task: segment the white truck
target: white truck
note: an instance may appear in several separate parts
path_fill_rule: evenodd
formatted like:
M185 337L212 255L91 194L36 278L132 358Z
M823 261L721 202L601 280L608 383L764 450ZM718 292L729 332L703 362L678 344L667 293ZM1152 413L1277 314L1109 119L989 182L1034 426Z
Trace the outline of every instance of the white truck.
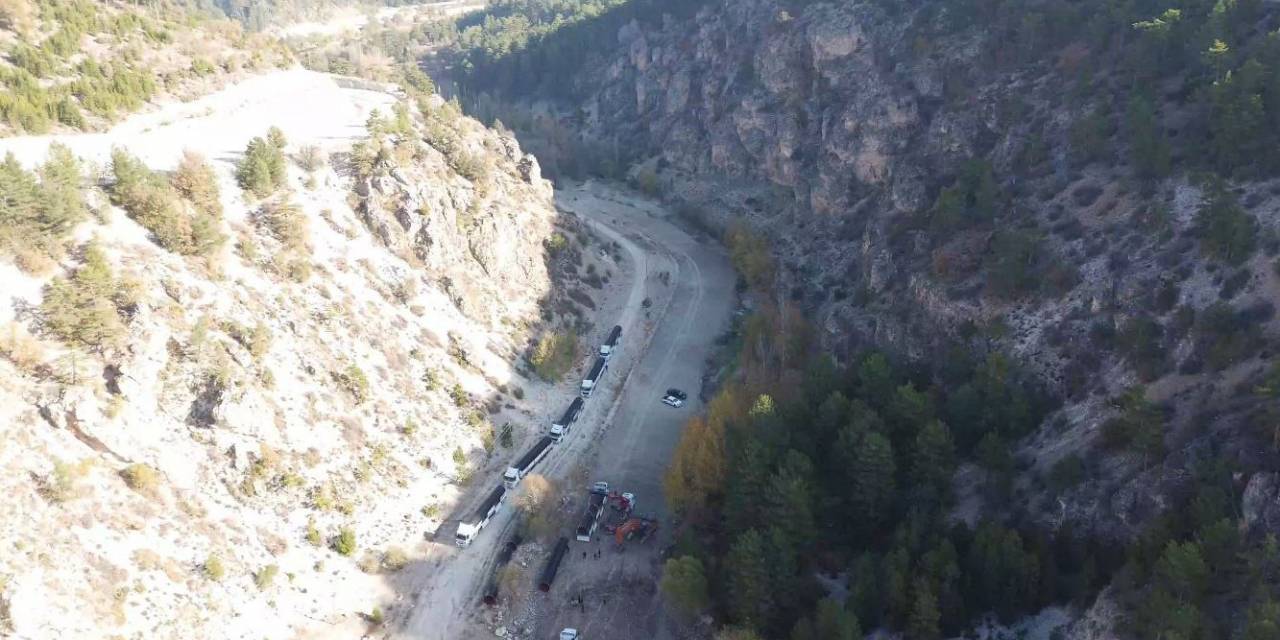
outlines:
M577 630L573 628L566 628L560 632L559 640L584 640L579 634Z
M606 339L600 347L598 352L601 357L608 359L619 346L622 330L621 326L615 325L611 330Z
M498 485L487 495L485 499L470 516L459 523L455 538L456 544L461 547L468 547L480 532L500 509L502 503L505 499L506 489L503 485Z
M532 469L540 461L550 452L553 442L553 438L548 436L542 438L512 465L506 469L503 475L504 486L508 489L515 489L521 481Z
M582 380L580 388L580 394L582 398L589 398L594 392L604 374L607 370L608 366L608 359L603 357L598 357L595 361L586 378Z
M552 423L550 430L550 437L557 443L561 442L565 436L569 433L572 423L576 422L584 404L583 398L579 397L574 399L561 417L557 421Z

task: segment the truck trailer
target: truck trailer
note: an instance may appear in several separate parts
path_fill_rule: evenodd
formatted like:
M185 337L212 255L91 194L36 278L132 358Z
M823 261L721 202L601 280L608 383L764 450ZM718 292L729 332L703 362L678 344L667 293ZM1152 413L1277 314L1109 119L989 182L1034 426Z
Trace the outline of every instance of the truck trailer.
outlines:
M594 392L604 374L607 370L608 366L608 362L607 358L601 357L597 357L586 378L581 381L580 394L582 398L589 398Z
M603 482L597 482L589 492L587 504L580 519L576 532L576 540L589 543L598 525L600 516L608 499L608 484Z
M620 338L622 331L621 326L615 325L610 332L604 342L600 347L598 352L601 357L608 359L618 347L620 343Z
M551 425L550 436L557 443L562 441L565 436L569 433L572 423L576 421L584 405L583 398L579 397L574 399L561 417Z
M522 456L506 469L503 475L504 486L508 489L515 489L523 478L550 452L553 441L553 437L545 436L539 440Z
M467 547L500 509L502 503L505 499L506 489L504 485L498 485L487 495L485 499L470 516L459 523L455 539L456 544L461 547Z

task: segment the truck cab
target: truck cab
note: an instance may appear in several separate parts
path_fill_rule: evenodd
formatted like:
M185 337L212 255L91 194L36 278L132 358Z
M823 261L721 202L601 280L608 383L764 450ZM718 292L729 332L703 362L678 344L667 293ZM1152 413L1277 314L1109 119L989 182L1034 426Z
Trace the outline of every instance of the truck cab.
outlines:
M463 522L458 525L457 531L455 537L455 543L460 547L468 547L474 539L480 528L474 524Z
M503 482L507 489L514 489L518 485L521 479L521 473L516 467L508 467L503 474Z
M621 333L621 326L614 326L608 335L606 339L599 348L598 355L603 358L609 358L619 345Z
M557 421L552 423L549 434L553 441L559 443L569 433L572 423L576 422L583 406L583 398L575 398L563 414Z
M578 631L572 628L566 628L560 632L559 640L585 640L580 637Z

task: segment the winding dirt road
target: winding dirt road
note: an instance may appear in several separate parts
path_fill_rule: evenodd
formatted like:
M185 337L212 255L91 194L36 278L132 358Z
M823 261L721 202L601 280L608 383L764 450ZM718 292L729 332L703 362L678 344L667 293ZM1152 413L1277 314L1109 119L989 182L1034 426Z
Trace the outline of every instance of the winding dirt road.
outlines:
M637 495L641 512L669 521L661 490L661 478L687 418L702 409L697 392L712 345L727 329L735 300L735 275L721 247L697 240L675 223L669 212L655 204L598 184L588 183L557 192L557 207L583 217L599 235L618 243L629 256L633 271L624 312L617 321L623 328L623 349L613 360L603 388L590 401L571 435L548 458L538 472L565 482L574 470L588 469L592 480L599 479ZM392 637L432 640L458 640L479 633L471 619L497 551L515 526L514 509L505 508L468 549L456 549L445 538L435 545L435 556L401 587L414 600L406 618L393 624ZM663 638L661 615L648 615L652 623L620 632L613 613L561 606L553 592L548 614L543 616L534 637L555 637L547 631L575 625L587 637L620 638ZM654 565L662 539L624 557L627 563L643 570ZM680 410L660 404L660 395L669 386L690 391L689 402ZM575 546L565 564L566 582L579 580ZM628 603L616 598L614 607L644 608L655 614L653 603ZM566 403L577 392L572 380L563 383ZM671 534L667 525L661 537Z

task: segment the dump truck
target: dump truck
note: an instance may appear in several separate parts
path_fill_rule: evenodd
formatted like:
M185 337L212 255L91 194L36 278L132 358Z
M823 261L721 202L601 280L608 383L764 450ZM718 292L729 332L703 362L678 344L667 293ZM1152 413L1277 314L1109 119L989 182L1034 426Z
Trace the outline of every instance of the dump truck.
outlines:
M616 351L620 343L620 338L622 331L621 326L615 325L610 332L604 342L600 347L598 352L600 357L607 359Z
M576 530L576 540L583 542L590 542L599 522L599 518L603 511L608 497L608 484L604 482L597 482L589 492L587 504L583 512Z
M579 397L574 399L564 413L557 421L552 423L550 430L550 437L557 443L562 441L565 436L569 433L572 423L576 422L584 404L583 398Z
M473 513L459 523L455 538L456 544L461 547L467 547L500 509L502 503L505 499L506 489L504 485L498 485L491 491Z
M594 392L604 374L607 370L608 366L608 362L607 358L601 357L597 357L586 378L582 380L580 388L580 394L582 398L589 398Z
M503 475L504 486L508 489L515 489L521 481L532 469L540 461L550 452L553 442L553 437L547 436L540 439L522 456L506 469Z

